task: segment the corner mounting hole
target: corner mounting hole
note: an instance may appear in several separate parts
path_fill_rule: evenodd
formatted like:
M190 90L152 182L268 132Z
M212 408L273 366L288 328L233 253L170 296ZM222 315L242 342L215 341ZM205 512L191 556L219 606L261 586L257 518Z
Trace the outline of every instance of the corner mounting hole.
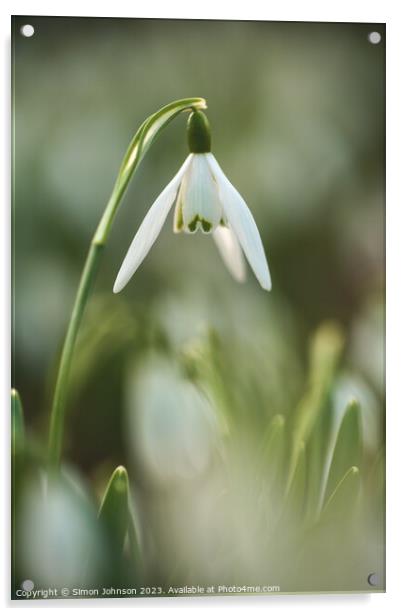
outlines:
M23 37L29 38L33 36L35 31L34 27L30 24L26 24L21 27L20 31Z
M370 586L377 586L378 584L378 577L376 573L370 573L368 576L367 580Z
M21 588L26 591L29 592L31 592L34 588L34 583L32 580L26 579L28 580L23 581L21 585Z
M380 33L376 31L374 31L370 33L369 32L368 39L370 43L375 45L380 43L382 38Z

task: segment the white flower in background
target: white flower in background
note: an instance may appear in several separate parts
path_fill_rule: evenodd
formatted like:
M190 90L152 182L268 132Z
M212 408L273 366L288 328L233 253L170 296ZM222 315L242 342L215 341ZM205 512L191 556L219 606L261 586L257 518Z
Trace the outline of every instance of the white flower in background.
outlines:
M363 442L365 449L373 453L381 446L383 413L380 402L375 393L363 378L357 374L350 372L344 372L339 375L334 384L332 396L334 408L333 421L333 434L337 433L341 424L346 407L350 400L354 399L359 401L361 406L362 432Z
M21 569L31 573L36 586L49 587L72 587L76 585L93 584L99 574L104 555L102 539L96 524L97 514L91 502L74 479L63 477L59 480L48 483L43 478L41 485L27 481L23 488L21 512L17 530L19 539L18 556Z
M134 452L135 461L140 463L148 478L163 485L167 482L180 482L187 479L193 479L205 473L212 461L218 445L218 427L215 411L208 399L196 386L181 375L177 366L169 359L153 355L128 379L127 398L127 424L126 433L130 450Z
M195 111L190 116L188 126L188 139L191 152L178 172L158 197L147 213L130 246L116 279L113 290L116 294L123 289L144 259L158 236L170 210L175 202L174 232L194 233L199 229L204 233L211 233L224 262L236 280L244 281L246 273L243 252L262 287L267 290L271 290L271 280L263 245L254 219L244 200L224 174L215 158L210 151L210 133L207 119L201 111Z

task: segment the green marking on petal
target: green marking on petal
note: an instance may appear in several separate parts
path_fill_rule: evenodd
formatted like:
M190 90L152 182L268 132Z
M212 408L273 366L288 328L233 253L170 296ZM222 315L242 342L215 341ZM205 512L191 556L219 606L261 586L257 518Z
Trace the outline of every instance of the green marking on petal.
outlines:
M201 219L201 222L202 230L206 233L210 232L212 228L212 223L204 219Z
M178 202L176 206L174 218L174 224L173 228L175 233L178 233L183 230L184 224L182 206L181 202Z
M199 216L197 214L193 219L188 225L188 230L191 232L195 232L197 228L199 220Z

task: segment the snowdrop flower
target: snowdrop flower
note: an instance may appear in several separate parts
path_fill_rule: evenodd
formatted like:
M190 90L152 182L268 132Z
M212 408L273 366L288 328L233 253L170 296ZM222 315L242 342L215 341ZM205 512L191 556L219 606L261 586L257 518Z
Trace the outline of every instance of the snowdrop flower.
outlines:
M202 111L193 111L189 118L187 130L190 153L179 171L165 188L150 208L132 242L115 281L113 290L116 294L123 289L142 262L158 236L170 210L175 202L174 225L174 232L194 233L199 229L206 234L211 233L224 262L236 280L245 281L245 271L244 254L263 289L271 290L271 281L268 266L260 236L252 214L241 196L224 174L210 150L211 142L208 120Z
M197 477L206 472L213 459L218 447L218 426L216 412L208 398L192 383L181 375L178 366L169 359L152 354L128 381L127 398L127 426L126 433L129 440L130 450L134 452L134 460L139 463L149 479L157 484L164 485L168 482L179 482Z
M23 571L35 573L35 585L45 587L52 586L56 587L81 585L85 582L93 585L100 572L101 563L106 556L102 539L97 526L97 515L90 501L73 480L62 477L59 481L32 483L28 481L23 485L21 512L17 528L19 540L18 557Z

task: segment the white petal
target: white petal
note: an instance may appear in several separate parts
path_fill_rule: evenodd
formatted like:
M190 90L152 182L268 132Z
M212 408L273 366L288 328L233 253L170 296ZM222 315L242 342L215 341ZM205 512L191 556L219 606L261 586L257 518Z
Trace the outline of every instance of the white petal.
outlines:
M184 226L187 231L189 231L189 225L194 224L195 228L190 230L196 230L199 225L203 230L202 221L210 225L209 231L217 227L222 217L222 210L219 198L217 186L207 161L206 154L194 154L191 165L188 170L182 184L179 197L182 204L182 210Z
M192 159L192 155L190 154L178 172L158 197L147 213L136 234L130 246L117 276L113 289L114 294L120 292L125 286L140 265L152 246L160 232L163 225L175 199L180 183Z
M246 268L242 250L236 236L230 228L225 226L219 225L213 233L213 237L223 260L233 277L240 282L244 282L246 278Z
M210 152L206 156L211 169L219 188L219 193L224 214L226 218L238 239L251 267L262 287L267 290L271 290L271 279L265 254L261 239L254 219L249 209L241 196L229 181L221 169L214 156Z

